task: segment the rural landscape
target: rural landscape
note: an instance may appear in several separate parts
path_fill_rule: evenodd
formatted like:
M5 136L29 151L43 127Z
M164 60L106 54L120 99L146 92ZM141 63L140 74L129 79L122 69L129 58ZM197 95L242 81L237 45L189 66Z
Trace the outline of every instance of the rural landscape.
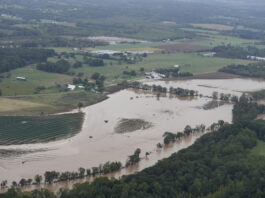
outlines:
M265 197L265 15L265 2L261 0L186 0L101 0L58 0L54 1L34 0L1 0L0 6L0 198L144 198L168 198L179 197L188 198Z

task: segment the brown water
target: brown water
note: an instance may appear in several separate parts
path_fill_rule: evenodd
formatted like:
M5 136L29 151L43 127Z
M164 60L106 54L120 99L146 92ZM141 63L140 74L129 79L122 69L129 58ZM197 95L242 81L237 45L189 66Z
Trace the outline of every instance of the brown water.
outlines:
M169 156L173 153L189 146L201 135L191 136L159 152L156 151L156 144L163 141L162 135L166 131L175 132L182 131L185 126L189 124L193 127L200 124L209 125L220 120L231 122L232 118L232 104L226 104L217 108L209 110L203 110L202 106L212 100L207 98L180 98L166 96L158 98L150 93L144 93L139 91L129 90L124 90L111 95L109 99L97 104L82 109L86 114L82 130L79 134L72 138L56 142L42 144L1 146L0 149L49 149L44 152L29 153L24 155L5 158L0 157L0 181L6 179L10 182L14 180L18 181L22 178L32 178L37 174L42 174L46 171L54 170L59 171L77 171L79 167L90 168L109 161L121 161L124 165L128 155L132 154L136 148L141 148L143 157L146 152L152 152L148 158L141 161L138 166L128 169L124 169L119 173L114 175L117 177L124 174L129 174L153 165L159 160ZM147 82L151 84L158 84L169 87L171 86L196 90L205 95L211 95L214 90L220 93L230 93L236 95L240 95L242 91L253 91L265 88L265 81L257 81L249 79L227 79L225 80L198 80L178 81L162 82L164 81ZM143 130L122 134L114 133L114 128L121 118L134 119L142 119L153 124L153 127ZM53 188L57 189L61 186L67 185L71 186L72 182L54 185ZM107 124L104 120L108 120Z

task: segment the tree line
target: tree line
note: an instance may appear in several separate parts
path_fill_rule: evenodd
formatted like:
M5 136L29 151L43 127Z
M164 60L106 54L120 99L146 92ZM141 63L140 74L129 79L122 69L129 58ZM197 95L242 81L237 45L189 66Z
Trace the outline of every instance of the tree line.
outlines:
M259 115L257 114L261 114L265 113L265 106L263 105L258 105L257 103L253 102L252 103L252 98L243 94L239 99L239 101L235 103L233 110L233 122L236 123L236 122L249 121L254 119Z
M166 78L170 78L183 77L193 76L193 74L189 72L181 72L180 73L179 68L172 68L166 69L160 68L162 69L156 69L155 72L162 74L166 76Z
M248 77L265 78L265 61L260 61L262 62L253 63L246 65L240 65L242 64L236 65L229 65L225 67L220 69L219 71L222 72L234 74Z
M245 48L238 46L233 46L229 44L229 45L218 46L213 48L213 51L217 53L216 54L215 56L220 57L238 59L247 59L248 56L252 56L265 57L265 49L261 49L251 46L249 46Z
M46 61L48 57L51 57L55 55L55 54L54 50L46 49L38 49L18 48L12 48L8 49L0 49L0 73L8 72L9 71L18 68L24 67L29 64L38 63Z
M189 97L198 96L198 92L193 90L186 89L180 88L176 88L170 87L169 89L160 85L153 85L143 84L139 82L136 81L132 82L123 81L120 85L124 87L125 88L129 88L140 89L148 91L151 91L155 93L167 93L178 96L183 97Z
M56 63L50 62L42 63L38 64L36 68L39 70L47 72L58 73L67 73L69 70L71 66L70 65L68 61L62 59L62 60L57 61Z

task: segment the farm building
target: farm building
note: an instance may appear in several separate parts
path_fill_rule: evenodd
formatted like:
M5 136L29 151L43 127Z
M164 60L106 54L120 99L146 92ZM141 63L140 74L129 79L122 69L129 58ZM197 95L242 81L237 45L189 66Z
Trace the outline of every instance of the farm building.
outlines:
M163 74L161 74L153 71L151 72L145 72L145 77L148 79L161 79L167 77Z
M260 61L265 61L265 57L249 56L247 56L248 59Z
M208 53L202 55L205 57L212 57L216 55L216 52L212 52Z
M108 50L95 50L91 52L91 53L99 55L106 55L104 54L112 55L122 53L118 51Z
M74 89L75 91L76 86L74 85L68 84L67 87L68 89L73 91Z
M17 80L21 81L25 81L28 80L24 77L16 77Z

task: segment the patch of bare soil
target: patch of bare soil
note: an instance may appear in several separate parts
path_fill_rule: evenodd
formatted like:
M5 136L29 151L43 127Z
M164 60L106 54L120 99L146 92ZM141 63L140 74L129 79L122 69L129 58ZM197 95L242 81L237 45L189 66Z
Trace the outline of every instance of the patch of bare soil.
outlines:
M133 132L139 130L144 130L149 128L152 127L152 123L146 121L141 119L121 119L115 128L115 132L118 133L124 133Z

